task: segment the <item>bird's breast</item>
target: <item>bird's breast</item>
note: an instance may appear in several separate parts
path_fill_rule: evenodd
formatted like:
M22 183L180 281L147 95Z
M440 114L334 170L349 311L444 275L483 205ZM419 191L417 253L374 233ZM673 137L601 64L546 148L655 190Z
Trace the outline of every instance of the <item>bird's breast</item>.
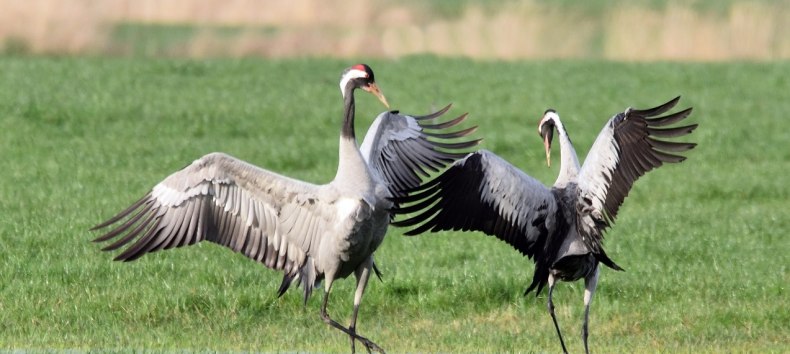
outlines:
M352 198L340 198L335 202L336 218L338 220L357 219L359 214L361 205L364 202L360 199Z
M350 198L341 198L335 204L338 221L333 238L325 240L326 245L322 247L322 256L336 260L334 273L336 277L345 277L352 273L357 266L374 252L382 242L388 223L388 215L382 207L380 211L373 207L363 200Z

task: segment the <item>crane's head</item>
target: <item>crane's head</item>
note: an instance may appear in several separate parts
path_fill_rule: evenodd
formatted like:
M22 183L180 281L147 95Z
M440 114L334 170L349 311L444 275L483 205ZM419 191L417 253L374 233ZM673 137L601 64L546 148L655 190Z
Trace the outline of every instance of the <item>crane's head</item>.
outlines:
M559 120L559 116L554 109L547 109L544 114L540 122L539 121L538 132L543 140L546 154L547 164L550 168L551 164L551 144L553 137L554 130L555 126Z
M344 70L341 75L340 84L341 92L344 98L348 95L353 94L353 90L359 88L374 95L389 109L389 104L376 83L374 78L374 74L371 68L365 64L356 64Z

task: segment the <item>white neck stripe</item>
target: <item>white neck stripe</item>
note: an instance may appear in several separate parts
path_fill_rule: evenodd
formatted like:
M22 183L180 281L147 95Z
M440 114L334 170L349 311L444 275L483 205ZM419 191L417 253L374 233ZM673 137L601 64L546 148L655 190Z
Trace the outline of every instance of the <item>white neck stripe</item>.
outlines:
M351 69L342 76L340 83L340 89L342 94L345 95L345 88L348 83L351 79L362 78L367 78L368 76L367 72L361 70L355 69Z

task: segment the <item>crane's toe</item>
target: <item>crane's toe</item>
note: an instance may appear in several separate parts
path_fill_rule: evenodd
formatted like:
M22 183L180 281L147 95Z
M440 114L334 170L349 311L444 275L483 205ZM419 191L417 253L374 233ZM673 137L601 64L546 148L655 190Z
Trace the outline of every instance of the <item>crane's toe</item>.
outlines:
M365 338L359 337L362 339L360 339L363 343L368 351L368 353L375 352L382 353L380 354L385 354L385 352L383 349L373 342Z
M351 342L351 352L355 354L355 343L358 339L364 345L366 349L369 354L375 352L384 354L386 352L375 343L365 337L362 336L357 333L354 327L349 327L347 334L348 334Z

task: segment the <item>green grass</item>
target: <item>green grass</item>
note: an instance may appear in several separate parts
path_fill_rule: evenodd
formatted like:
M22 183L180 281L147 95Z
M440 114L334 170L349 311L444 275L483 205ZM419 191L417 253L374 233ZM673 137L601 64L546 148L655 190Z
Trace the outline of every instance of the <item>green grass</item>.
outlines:
M212 244L152 254L130 264L115 263L90 240L97 235L86 230L137 199L165 176L206 153L220 150L286 175L322 184L334 175L342 106L336 80L341 70L352 62L333 60L175 60L0 57L0 349L59 350L139 350L348 352L348 339L319 320L320 293L303 308L299 290L277 299L280 274ZM681 105L696 107L691 120L701 125L690 140L700 143L684 164L660 168L637 182L607 238L607 251L627 272L604 270L592 309L590 346L594 352L782 352L788 349L788 261L790 141L789 63L757 64L632 64L597 62L560 62L488 63L416 57L395 61L370 61L378 81L394 108L420 114L453 101L452 115L469 111L471 124L480 124L484 145L547 184L553 183L558 167L547 168L535 127L543 111L551 106L560 113L582 157L606 120L627 106L649 107L682 93ZM503 243L477 234L448 233L407 238L394 228L375 257L384 273L383 283L373 279L365 296L358 329L390 352L558 352L560 348L545 306L545 295L521 297L532 276L533 264ZM571 352L581 352L582 283L561 283L555 293L558 316ZM329 312L345 322L350 316L353 280L336 282ZM381 107L372 96L358 95L358 133L360 137Z

